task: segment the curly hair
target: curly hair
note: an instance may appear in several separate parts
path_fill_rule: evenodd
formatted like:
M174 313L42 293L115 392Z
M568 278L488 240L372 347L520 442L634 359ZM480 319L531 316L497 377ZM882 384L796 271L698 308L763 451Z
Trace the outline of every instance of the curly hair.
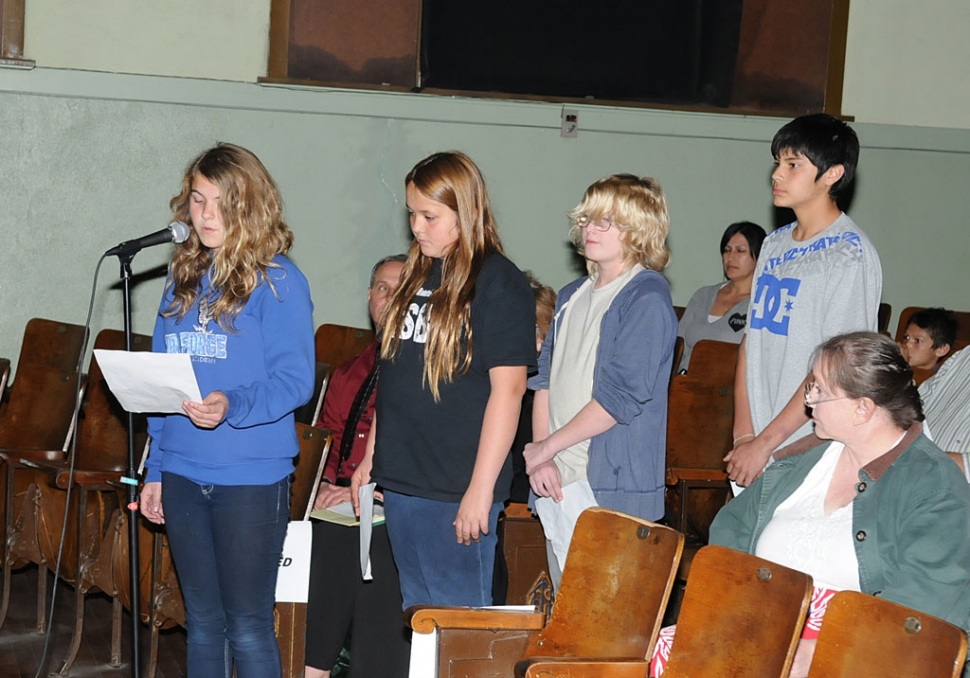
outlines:
M211 270L211 287L218 291L218 297L211 300L212 315L223 329L231 332L234 320L260 283L264 282L274 288L266 269L279 267L272 260L278 254L287 254L293 242L293 234L282 216L283 203L276 183L256 155L242 147L225 142L204 151L189 164L182 180L181 191L169 202L175 219L190 223L190 202L194 179L201 176L219 188L219 206L225 230L225 240L215 253L203 246L193 228L185 243L177 245L171 264L170 284L173 289L174 300L164 314L184 318L200 294L202 278Z

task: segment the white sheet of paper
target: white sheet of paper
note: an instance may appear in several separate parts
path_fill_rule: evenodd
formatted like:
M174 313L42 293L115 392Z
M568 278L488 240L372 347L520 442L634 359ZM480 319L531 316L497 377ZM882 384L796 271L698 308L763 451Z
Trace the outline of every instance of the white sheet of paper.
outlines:
M548 497L541 497L536 500L535 507L541 521L546 538L550 540L561 570L564 568L569 546L575 526L580 514L588 507L598 506L588 481L584 479L570 484L562 488L563 500L557 504L554 500Z
M374 498L376 483L370 483L359 488L360 524L360 559L362 578L366 581L373 580L370 557L370 547L373 528Z
M147 352L135 352L95 349L94 353L109 387L125 410L130 412L171 413L182 413L182 403L187 400L193 402L203 402L189 355Z
M279 566L275 601L284 602L306 603L308 599L308 591L312 545L312 526L311 521L289 521Z

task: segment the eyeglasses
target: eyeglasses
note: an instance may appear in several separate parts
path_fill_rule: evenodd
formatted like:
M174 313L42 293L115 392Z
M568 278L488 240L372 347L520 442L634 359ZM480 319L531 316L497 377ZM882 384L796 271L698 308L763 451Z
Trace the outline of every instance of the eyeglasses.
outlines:
M581 228L592 228L600 232L607 232L611 227L616 226L615 222L611 219L607 218L603 218L595 220L591 220L588 216L582 216L577 219L577 225Z
M836 401L850 398L846 396L834 398L823 398L813 399L813 393L817 392L820 397L823 393L822 389L818 386L817 382L811 382L805 385L804 394L805 405L809 407L814 407L821 403Z

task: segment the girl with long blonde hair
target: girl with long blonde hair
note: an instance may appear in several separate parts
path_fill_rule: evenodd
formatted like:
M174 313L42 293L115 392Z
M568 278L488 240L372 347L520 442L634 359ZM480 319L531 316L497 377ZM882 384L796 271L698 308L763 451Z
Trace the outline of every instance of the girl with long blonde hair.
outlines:
M373 478L383 490L388 531L400 576L405 608L413 604L490 605L498 512L508 495L511 476L509 450L514 437L528 370L535 365L535 304L528 280L504 255L481 172L466 154L446 151L421 160L407 175L405 185L413 241L399 288L388 306L381 350L380 380L368 454L353 478L352 497L357 502L356 488Z
M227 677L259 678L281 675L281 667L273 616L277 570L289 516L290 478L298 450L293 411L308 400L313 390L314 360L312 305L306 278L286 256L294 237L282 217L282 201L274 180L256 156L240 146L222 143L201 153L187 168L180 192L170 203L175 217L192 225L190 239L176 246L154 331L153 351L190 354L203 402L184 402L183 413L149 417L150 450L140 508L148 520L166 527L185 602L188 639L187 669L192 678Z

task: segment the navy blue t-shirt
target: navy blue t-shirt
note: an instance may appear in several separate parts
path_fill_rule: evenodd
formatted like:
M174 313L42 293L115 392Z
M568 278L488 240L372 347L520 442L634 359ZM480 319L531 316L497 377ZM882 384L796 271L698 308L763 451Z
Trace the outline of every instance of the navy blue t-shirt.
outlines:
M495 253L488 256L482 263L471 304L472 358L469 370L450 383L439 383L440 401L435 403L430 388L422 383L429 297L440 285L442 260L436 260L430 276L409 306L395 359L382 361L376 404L377 434L372 478L382 487L398 493L440 501L459 502L470 483L479 445L485 408L490 394L489 368L524 365L532 370L536 365L535 334L535 302L527 277L503 255ZM503 501L508 497L512 463L507 459L495 485L494 501Z

